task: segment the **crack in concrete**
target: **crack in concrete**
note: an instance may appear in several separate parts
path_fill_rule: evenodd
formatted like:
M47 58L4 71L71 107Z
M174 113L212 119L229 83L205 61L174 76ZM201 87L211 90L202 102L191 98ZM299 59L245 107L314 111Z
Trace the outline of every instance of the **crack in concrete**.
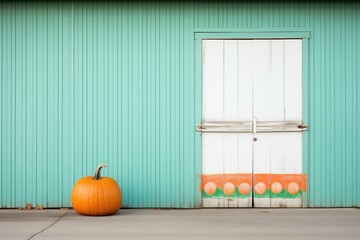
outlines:
M68 210L65 214L58 218L58 219L48 226L40 231L34 234L29 238L27 240L33 239L33 238L42 233L53 226L62 219L70 212L72 211L70 210Z

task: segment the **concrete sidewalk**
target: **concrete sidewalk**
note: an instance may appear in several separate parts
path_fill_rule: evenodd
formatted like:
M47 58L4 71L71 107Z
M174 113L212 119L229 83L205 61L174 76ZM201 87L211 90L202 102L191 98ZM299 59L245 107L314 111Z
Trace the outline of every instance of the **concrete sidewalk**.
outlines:
M188 210L161 210L128 209L119 211L116 215L107 217L88 217L79 215L72 210L0 210L0 240L23 239L117 239L224 239L317 239L360 239L360 209L210 209Z

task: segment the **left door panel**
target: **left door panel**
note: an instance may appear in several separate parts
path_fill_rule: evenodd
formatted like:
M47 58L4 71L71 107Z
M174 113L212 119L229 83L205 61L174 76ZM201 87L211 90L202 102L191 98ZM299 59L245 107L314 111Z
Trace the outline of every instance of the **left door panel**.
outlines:
M202 203L203 207L252 207L252 133L202 133L202 192L203 198ZM211 40L213 41L203 41L203 99L202 122L223 121L247 121L252 118L252 107L251 82L244 78L239 81L237 72L240 68L244 70L244 76L247 76L246 71L247 57L251 56L250 51L246 57L246 40L242 44L245 46L238 46L239 42L235 41ZM240 59L237 51L244 50Z

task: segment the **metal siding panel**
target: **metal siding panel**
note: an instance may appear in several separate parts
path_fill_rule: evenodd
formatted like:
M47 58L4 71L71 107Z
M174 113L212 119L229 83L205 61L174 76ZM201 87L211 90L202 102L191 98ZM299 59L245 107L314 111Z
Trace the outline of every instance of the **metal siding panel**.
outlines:
M122 86L121 99L122 109L121 113L122 119L122 126L124 126L122 133L122 157L121 155L122 163L122 169L121 173L122 179L121 183L122 191L124 192L123 197L123 206L125 207L129 206L130 191L131 187L129 183L131 176L129 173L129 166L131 163L132 159L129 158L130 154L129 155L130 151L128 143L131 141L130 139L129 114L130 116L129 105L129 61L130 63L129 54L129 50L127 46L129 42L128 36L129 34L129 28L128 26L129 22L128 9L127 11L128 6L122 3L121 13L122 31L121 35L122 35L121 47L122 55L121 54L122 70L121 80Z
M186 51L184 38L185 30L185 23L184 25L185 16L184 11L180 11L180 21L179 30L180 34L179 36L180 44L179 53L180 51L179 67L180 75L179 73L180 88L179 92L180 96L179 106L180 110L180 150L180 172L179 170L180 178L180 191L181 195L180 202L180 207L185 207L186 203L185 204L186 199L184 193L186 185L185 182L185 171L186 171L184 162L186 159L184 149L184 145L186 142L185 135L183 130L185 127L184 121L185 122L184 114L185 110L185 104L183 100L185 95L185 83L184 85L185 77L185 65L186 61L184 52ZM182 2L180 5L180 9L184 8L184 4Z
M144 114L142 118L142 135L143 133L142 141L143 147L142 154L141 159L142 157L142 178L141 180L143 194L143 198L141 199L142 203L141 207L147 207L149 202L149 192L147 187L142 182L146 181L149 177L149 173L148 166L149 159L148 154L149 150L147 141L149 134L148 127L148 117L149 115L147 111L148 94L147 89L148 89L147 78L149 72L148 69L148 65L147 58L148 60L147 46L147 42L143 40L142 45L141 59L142 71L141 79L142 85L142 97L141 112ZM147 27L147 18L143 13L142 19L142 38L147 39L148 35ZM147 8L146 4L142 4L142 13L147 12L143 10Z
M147 39L148 43L148 54L149 70L147 82L148 84L148 103L147 107L149 114L148 121L150 130L149 135L148 141L150 141L148 146L149 152L149 166L148 164L149 177L148 181L150 186L147 190L149 195L149 207L155 207L156 205L156 176L157 172L156 165L156 126L155 128L156 120L156 107L157 107L155 103L156 99L156 95L154 94L156 90L156 86L154 82L156 72L155 61L155 57L156 32L154 31L156 24L156 15L155 17L156 5L150 5L148 9L149 12L147 29L149 30Z
M355 137L355 146L354 148L356 152L355 158L353 158L353 162L355 163L356 169L355 167L356 175L356 183L357 181L356 190L357 194L355 199L354 200L356 206L360 206L360 183L359 185L360 179L360 164L358 160L360 157L360 128L357 123L359 122L360 116L360 111L358 107L356 107L357 106L360 106L360 85L359 81L360 77L360 70L355 66L359 66L360 62L360 48L359 44L360 38L360 14L355 14L354 16L355 22L354 29L355 27L356 36L354 39L356 51L355 50L356 54L354 55L355 59L354 64L354 69L356 72L354 82L355 80L356 86L356 97L355 99L356 103L355 105L356 108L355 113L356 113L355 117L356 121L354 121L354 124L356 124ZM356 13L360 12L360 4L355 4L357 5L353 8Z
M334 137L335 143L334 152L335 160L334 164L335 172L334 179L339 179L335 182L334 189L338 189L338 194L342 195L341 189L343 189L341 185L342 184L341 167L341 163L340 159L342 159L341 154L341 150L342 144L341 135L342 129L338 126L343 126L341 122L341 111L342 107L341 105L342 101L341 100L341 81L338 80L341 79L341 60L339 60L341 56L341 46L340 48L341 40L341 36L340 32L341 26L341 18L339 10L335 12L334 27L336 33L334 37L334 43L336 47L334 55L335 60L334 73L335 78L334 81L335 87L334 96L335 102L334 109L335 113L334 117L335 121L334 120L335 128L334 130L335 134L335 139ZM334 206L341 206L340 197L334 199ZM316 195L315 191L313 195Z
M163 4L159 4L158 9L158 22L157 24L159 28L157 37L158 52L157 50L158 58L158 89L159 93L157 94L158 98L158 119L157 123L158 135L158 155L159 157L158 162L159 198L159 206L164 206L165 208L167 203L166 200L167 196L166 181L166 141L166 117L167 113L165 107L166 109L166 66L166 31L165 26L166 22L165 9Z
M35 82L36 78L35 71L35 63L34 59L36 51L35 44L36 44L35 35L35 15L33 13L35 6L28 6L27 11L27 26L26 24L27 40L26 54L27 70L26 69L27 77L27 93L26 91L27 100L27 113L26 146L27 150L26 163L26 172L25 176L26 180L26 198L21 201L23 201L22 205L28 202L32 203L36 201L35 196L36 198L36 185L35 181L36 175L32 173L36 171L36 167L35 163L36 157L36 133L35 135L36 116L35 111L36 95Z
M16 143L16 127L17 129L16 122L16 92L15 94L16 88L16 58L15 54L16 44L16 32L15 19L16 13L15 8L15 4L12 4L11 9L11 32L10 51L11 55L9 72L10 70L10 76L8 80L10 81L10 130L10 154L11 162L10 166L11 166L10 172L11 172L10 180L11 188L16 188L16 153L15 149ZM12 191L9 195L10 195L12 204L16 204L16 197L17 193Z
M326 86L328 85L325 80L326 80L325 65L326 67L326 49L321 48L319 58L320 64L320 68L319 70L321 78L320 85L320 95L321 97L319 105L321 110L321 116L320 120L321 126L321 144L320 148L321 160L321 200L320 204L326 206L326 196L327 192L326 183L326 175L325 173L327 164L326 151L325 147L326 143L327 125L327 119L325 118L326 110L326 103L325 99L326 91ZM320 46L326 45L327 38L323 36L325 35L325 29L323 25L319 30L320 36L321 34L321 39L319 40ZM324 22L324 14L325 8L324 4L320 4L320 22Z
M155 87L155 124L154 122L155 128L155 205L160 206L162 201L161 194L162 191L161 186L161 169L160 162L161 164L160 154L162 154L160 143L161 144L160 130L161 131L160 119L161 114L160 95L161 95L160 88L160 79L161 75L160 68L160 48L162 47L160 44L160 33L161 35L160 26L160 4L156 2L155 7L155 35L154 39L155 51L155 79L154 83Z
M357 168L356 169L356 175L357 177L356 182L359 183L360 181L360 164L358 160L360 157L360 128L357 124L356 127L356 143L355 148L357 152L356 156L353 160L356 164ZM357 35L355 39L356 47L357 51L356 52L356 57L355 66L359 66L360 62L360 48L359 44L360 40L360 14L355 14L356 30ZM358 80L360 79L360 70L356 67L353 68L356 70L356 83L357 87L356 94L356 99L357 103L356 106L360 106L360 84ZM356 206L360 206L360 184L357 184L357 191ZM356 108L356 122L359 122L360 116L360 112L359 108ZM360 11L360 4L357 4L355 8L354 8L357 13Z
M352 173L353 165L354 161L353 160L355 156L353 154L353 145L354 143L352 137L354 129L353 121L353 117L354 113L353 111L354 97L352 89L353 89L353 73L352 71L353 65L351 64L353 59L352 58L354 48L352 44L353 35L352 28L352 14L347 14L352 12L352 6L346 6L345 11L345 32L346 30L345 39L345 55L346 53L345 62L346 66L345 83L345 88L346 96L344 100L346 106L345 110L346 114L346 118L345 122L346 130L345 153L346 151L345 158L346 165L345 176L346 174L345 183L345 193L346 197L344 206L353 206L353 187L354 183L353 179L357 176ZM326 174L324 171L324 175Z
M106 161L105 157L106 125L106 109L105 98L106 94L105 85L106 81L105 74L105 64L106 58L105 47L106 43L105 38L106 31L105 30L105 18L106 14L104 5L96 8L96 57L96 63L95 61L97 71L96 78L96 92L97 104L96 129L96 136L97 143L96 145L97 153L95 161L96 161L96 165ZM108 176L108 168L105 168L103 172L103 176Z
M12 207L13 203L11 201L11 175L11 161L12 161L10 152L11 150L11 144L10 146L11 136L10 132L11 126L10 127L11 119L11 95L10 97L11 89L10 73L11 63L11 11L8 9L11 8L11 4L7 4L3 7L8 11L1 13L2 23L1 31L2 33L2 45L1 49L2 65L1 79L2 91L1 93L2 97L1 101L2 119L2 134L1 136L2 140L1 155L2 169L1 167L2 175L2 185L1 183L2 191L2 206Z
M15 144L16 148L15 159L16 176L24 176L25 170L24 158L25 154L25 146L24 142L25 136L24 131L25 133L25 122L24 107L25 103L24 98L25 97L24 93L25 87L24 80L26 75L24 70L25 66L24 62L25 56L24 58L25 33L24 28L22 28L25 19L24 8L21 8L21 6L15 5L15 9L19 9L18 11L19 13L15 15L15 58L15 125ZM15 178L15 189L24 189L25 183L26 185L24 178ZM21 204L21 199L24 199L25 193L22 191L16 193L15 201L15 205L18 206Z
M136 147L137 136L135 134L136 130L134 129L139 127L135 124L136 120L135 117L137 109L136 101L139 96L136 93L136 71L137 71L135 62L136 58L135 52L136 47L136 43L138 40L134 39L134 35L136 31L134 19L134 15L137 16L134 9L134 5L129 3L129 13L128 18L129 22L128 29L128 51L129 83L129 97L128 99L129 107L129 156L128 157L130 161L129 166L129 172L130 176L129 181L129 205L137 206L136 191L138 191L139 186L136 185L136 176L138 172L136 168L137 168L137 155L134 151L140 151Z
M341 80L342 78L341 85L341 122L344 127L342 130L341 135L342 144L341 149L341 159L342 157L341 166L341 173L342 179L341 177L342 185L341 194L342 196L341 201L341 205L345 207L347 197L346 193L347 191L346 180L347 176L346 175L347 161L346 157L347 153L346 150L348 146L346 146L347 140L346 141L347 135L347 128L346 124L347 120L347 116L346 95L347 95L346 90L347 81L346 77L347 73L346 68L347 68L346 63L346 57L347 59L346 52L346 15L345 6L341 6L341 14L342 18L341 25L341 44L340 46L342 51L341 56ZM318 116L322 118L322 115Z
M119 102L118 97L118 76L119 72L118 67L118 50L119 52L118 43L117 8L116 4L108 4L109 18L109 28L108 33L109 37L108 42L109 45L107 50L109 54L108 59L108 69L109 73L108 78L109 83L108 86L108 94L107 99L109 107L108 124L108 133L109 131L108 140L108 158L104 159L109 163L108 174L109 176L113 176L115 179L119 179L119 168L120 162L118 159L119 148L118 133L119 129L121 126L118 121L118 106Z
M72 153L73 147L73 141L72 136L74 127L73 124L73 93L73 77L72 72L73 68L72 49L72 20L71 5L64 5L63 12L63 41L64 47L63 51L62 64L63 67L62 72L63 72L62 77L63 86L62 93L62 117L61 126L63 133L62 132L63 137L61 138L62 142L62 151L63 155L62 170L62 177L61 181L62 185L62 204L65 206L70 206L70 193L72 188L73 182L73 157Z
M302 110L303 121L307 123L310 123L310 115L309 110L310 100L310 91L305 91L304 89L309 89L309 60L308 62L309 56L309 39L304 39L303 42L303 77L303 92L302 90L303 96L302 95L303 101L303 112ZM303 134L303 144L302 142L303 150L303 174L306 174L308 177L309 171L309 165L310 165L309 161L310 151L309 152L310 147L309 140L310 138L309 131L305 131ZM309 189L307 192L303 192L303 206L305 207L309 206L309 199L308 195ZM307 188L308 190L309 186L308 184Z
M313 29L309 43L309 70L310 74L308 94L309 99L309 148L308 177L309 186L308 190L309 206L334 207L360 205L360 195L358 154L360 131L356 124L359 120L359 73L357 69L359 52L359 3L350 4L276 3L150 3L77 4L64 3L52 4L1 4L0 28L1 64L1 111L0 116L1 132L1 206L14 207L30 202L34 204L43 204L48 207L70 206L70 193L73 182L82 176L93 174L94 167L101 161L108 161L110 167L103 172L118 180L122 188L125 207L192 207L199 202L198 179L195 175L200 173L200 135L194 132L194 126L199 120L199 103L200 87L198 79L194 78L195 66L193 28L243 28L260 27L264 28L309 27ZM74 5L74 22L71 14Z
M178 19L179 14L178 8L172 8L170 3L169 12L169 20L170 34L168 34L169 46L170 49L169 54L168 66L170 70L168 75L169 79L168 91L170 95L168 96L169 100L168 110L170 119L169 126L172 130L170 136L169 143L169 166L168 170L170 175L169 174L170 202L172 208L179 207L179 183L178 168L179 164L178 151L178 138L177 138L179 130L178 110L176 101L178 93L176 86L178 81L178 72L177 68L178 64L177 52L179 48L178 33L175 27L170 27L173 25L177 26L179 24ZM170 161L171 157L173 161Z
M347 95L346 88L348 83L347 82L347 66L346 38L347 40L346 32L347 28L346 27L346 15L345 6L341 6L341 12L342 18L341 25L341 33L342 37L340 46L342 51L341 56L341 70L342 68L341 77L342 81L341 82L341 108L342 106L341 113L342 118L341 120L343 128L341 134L342 145L341 150L342 161L341 162L342 187L341 192L342 196L341 201L341 205L345 206L348 198L347 191L348 186L347 185L347 165L351 163L347 159L347 150L349 146L345 145L348 143L347 138L348 131L347 120L349 114L350 116L350 112L347 112L347 101L346 103Z
M3 24L3 15L1 15L0 18L0 81L0 109L1 107L0 116L0 168L1 166L0 175L1 173L0 181L1 179L0 186L0 196L4 196L6 191L5 188L6 186L4 182L5 182L5 177L7 177L3 172L4 167L3 144L3 105L4 101L3 86L3 68L4 62L3 57L4 59L3 48L3 33L4 29ZM5 203L6 203L5 197L1 197L3 198L0 198L0 207L7 207Z
M82 67L76 63L81 62L81 50L84 45L81 42L83 32L79 29L79 30L75 31L74 44L74 70L73 72L75 81L74 82L74 95L77 96L74 102L74 162L74 172L80 172L81 167L83 159L82 155L84 151L81 144L82 140L81 138L82 134L82 123L81 119L83 114L82 99L82 85L83 78ZM74 21L80 25L82 25L82 12L77 10L75 15L74 13ZM74 174L74 181L77 181L82 175Z
M144 106L143 79L144 74L143 73L143 67L139 66L144 66L143 61L143 41L139 41L138 46L139 51L138 52L138 57L137 61L138 69L138 82L139 86L138 91L139 96L138 109L138 114L136 118L139 120L138 125L139 126L138 131L138 143L139 153L138 157L139 161L140 175L138 175L138 183L141 187L139 193L139 207L143 207L147 205L144 201L144 192L145 184L141 184L145 181L143 177L146 170L144 167L144 142L143 140L145 135L143 126L144 122L143 114L145 110ZM139 10L139 16L140 14L139 21L138 34L137 38L143 39L143 30L144 32L143 23L143 14L144 8L142 3Z
M58 32L59 30L57 21L59 14L58 6L52 6L47 9L48 19L48 37L47 41L48 47L48 102L47 106L48 118L48 130L47 134L48 148L48 156L47 154L48 164L47 168L48 176L47 182L49 187L47 193L47 207L56 207L60 205L59 196L59 187L58 180L59 176L58 167L58 150L57 146L58 142L57 132L58 120L57 116L58 112L58 80L59 82L58 73L58 44L59 46L58 37L59 39Z
M36 43L37 41L36 47L37 51L36 60L36 73L37 77L36 84L36 90L37 94L36 103L36 144L37 142L36 151L36 187L37 185L36 194L37 196L36 203L42 205L46 204L46 178L47 180L46 171L46 158L47 144L46 137L47 125L46 118L47 113L46 109L47 99L46 95L47 91L47 80L46 75L47 65L46 52L45 36L47 36L46 25L47 21L43 5L38 5L38 11L36 21Z
M185 109L184 114L184 125L183 132L184 130L185 143L183 151L185 152L185 187L183 192L185 199L184 206L188 208L192 207L194 205L193 201L194 197L194 191L192 190L193 186L191 186L193 174L195 173L191 172L192 154L191 149L192 141L193 129L194 125L191 125L191 115L189 110L193 108L193 105L191 105L191 99L194 92L191 84L192 80L193 74L191 74L191 68L193 56L190 52L192 52L194 39L192 32L188 30L184 32L184 40L185 44L184 57L185 61L184 70L185 74L184 83L184 88L188 91L185 91L184 100ZM193 23L192 4L186 3L184 7L189 10L185 12L184 19L184 23L185 29L191 29Z
M323 180L322 178L323 184L323 188L326 189L325 185L330 181L328 172L330 171L329 166L329 161L330 159L329 154L329 150L325 147L329 144L328 140L329 140L328 134L333 131L329 131L325 130L329 128L330 118L327 117L329 109L324 106L323 117L325 123L324 126L324 130L323 137L325 141L323 141L323 150L322 148L324 159L324 164L322 170ZM322 20L324 24L322 28L322 44L324 45L328 44L329 39L327 36L327 31L326 27L327 23L326 18L326 6L322 6ZM321 56L323 60L322 75L325 80L329 79L327 68L328 52L325 48L325 50ZM323 87L323 97L324 105L328 104L327 98L328 88L331 84L327 81L324 85L327 87ZM329 201L331 192L328 188L327 191L323 192L324 196L324 200L323 205L325 206L329 206Z
M200 182L196 180L197 175L200 171L197 174L196 169L197 169L196 165L200 165L200 162L196 162L196 147L201 145L196 140L200 138L199 134L193 131L192 127L198 123L195 118L195 113L194 109L196 104L195 103L195 93L196 86L195 73L195 64L194 51L195 47L194 34L191 32L189 32L188 37L189 45L188 49L189 57L189 68L188 77L190 85L189 89L192 94L190 94L189 110L190 108L189 114L189 124L187 129L189 132L190 141L189 142L189 159L188 157L189 165L189 175L190 183L188 187L190 194L190 201L189 208L200 207L200 192L196 186L200 186ZM190 28L194 26L196 17L195 14L195 5L193 2L190 6L191 12L189 27ZM196 141L199 145L195 145Z
M325 51L325 60L326 62L324 70L325 72L325 78L328 79L328 83L326 86L326 92L325 101L327 105L327 109L325 119L326 119L325 126L326 129L334 129L334 118L331 117L334 115L334 109L329 106L334 106L334 98L330 96L334 89L334 76L331 72L331 65L333 65L333 61L334 57L332 51ZM332 206L335 192L330 186L334 186L335 182L334 173L334 155L332 149L325 152L325 158L327 159L326 170L327 174L327 178L326 182L330 182L333 184L326 184L326 199L325 206ZM331 7L327 10L331 11L326 17L324 26L325 32L324 36L325 36L329 49L334 49L334 44L333 31L331 27L333 15L333 8ZM333 146L334 140L334 131L327 131L326 134L326 146Z
M322 80L320 77L320 62L319 58L321 49L319 41L322 38L318 37L320 33L319 30L321 22L320 21L320 15L318 14L313 16L314 26L314 37L312 53L313 63L309 64L312 68L312 79L316 79L316 81L312 81L312 86L309 87L312 88L312 101L311 105L312 117L312 121L311 125L313 130L313 137L311 141L313 147L316 146L313 150L312 156L310 161L313 160L313 164L311 168L312 172L316 172L317 178L322 178L321 171L322 159L320 153L321 141L319 141L319 137L321 133L321 125L320 118L316 117L317 113L321 112L320 103L321 98L320 97L321 90L320 81ZM310 176L309 182L312 183L312 190L318 194L310 195L312 202L316 205L321 204L322 193L321 186L321 181L310 181L314 179Z

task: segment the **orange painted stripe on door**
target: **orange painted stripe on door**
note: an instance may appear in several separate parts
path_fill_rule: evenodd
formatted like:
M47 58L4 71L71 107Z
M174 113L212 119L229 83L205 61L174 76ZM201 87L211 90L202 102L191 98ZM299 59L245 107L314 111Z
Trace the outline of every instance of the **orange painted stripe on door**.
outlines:
M307 174L254 174L254 185L260 182L264 183L267 189L271 189L271 184L275 182L279 182L283 188L288 189L290 183L296 183L303 192L307 191ZM252 186L252 174L243 173L241 174L208 174L210 175L204 174L202 176L202 189L204 189L205 185L210 182L213 182L218 188L223 189L224 184L228 182L232 183L235 186L239 186L240 184L245 182Z

